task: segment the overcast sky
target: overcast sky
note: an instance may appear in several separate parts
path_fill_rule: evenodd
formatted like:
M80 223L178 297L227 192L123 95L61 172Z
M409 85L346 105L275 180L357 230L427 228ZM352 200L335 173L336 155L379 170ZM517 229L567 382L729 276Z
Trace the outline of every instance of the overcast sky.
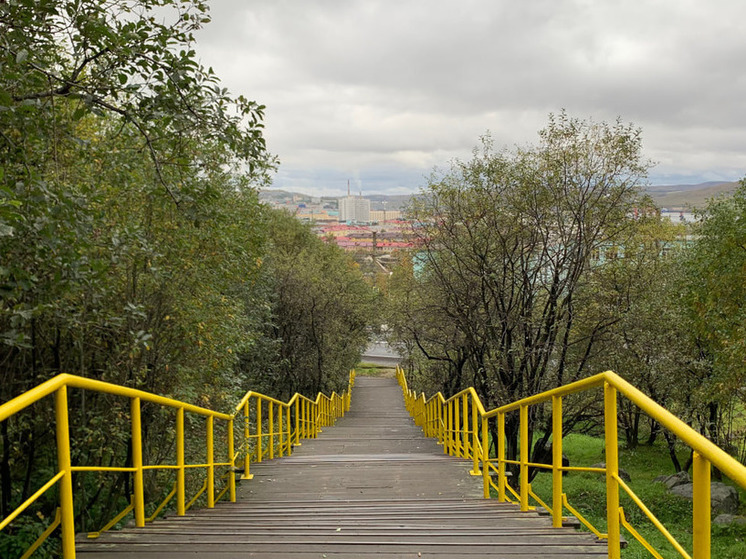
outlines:
M653 185L739 179L746 174L746 0L212 0L212 22L198 34L197 51L204 65L212 66L230 91L267 105L265 125L269 150L282 161L272 187L315 194L343 194L349 178L355 191L366 193L406 193L418 191L434 167L445 167L452 158L465 158L488 130L497 145L511 146L537 142L537 131L546 124L548 114L565 108L572 116L613 122L618 116L643 128L645 155L658 163L649 176Z

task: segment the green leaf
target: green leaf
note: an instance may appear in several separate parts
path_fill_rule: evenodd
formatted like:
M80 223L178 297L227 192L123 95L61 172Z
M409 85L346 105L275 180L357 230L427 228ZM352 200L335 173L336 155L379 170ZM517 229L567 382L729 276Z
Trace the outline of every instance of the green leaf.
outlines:
M28 55L28 51L25 49L23 49L17 53L16 58L16 63L20 64L24 62L27 59Z

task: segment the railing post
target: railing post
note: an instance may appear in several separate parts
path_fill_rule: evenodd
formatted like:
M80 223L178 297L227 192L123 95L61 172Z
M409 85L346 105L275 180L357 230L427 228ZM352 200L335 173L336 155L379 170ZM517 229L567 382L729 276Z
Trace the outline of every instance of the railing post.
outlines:
M498 437L496 442L498 466L498 497L500 502L505 502L506 498L506 475L505 452L505 413L498 413L497 415Z
M317 438L319 429L319 422L320 416L319 411L320 403L313 402L310 404L311 416L311 432L313 438Z
M620 528L619 505L619 488L617 479L618 473L618 439L617 392L615 388L606 381L604 387L605 440L607 509L608 555L609 559L620 559Z
M465 458L469 458L469 448L470 441L469 440L469 403L466 398L467 394L465 393L461 398L461 415L463 427L463 434L461 437L461 448L462 450L461 455Z
M207 419L207 501L207 508L214 508L214 452L214 417L208 414Z
M295 407L295 444L300 447L300 412L302 403L300 398L297 397Z
M287 430L287 454L289 457L292 453L292 449L293 441L291 429L291 410L289 404L285 408L286 412L285 416L286 420Z
M245 451L244 462L244 472L241 479L249 480L253 478L253 476L250 472L250 425L249 404L250 398L247 398L243 409L244 423L244 447Z
M454 427L453 432L454 454L457 456L461 456L461 445L460 441L461 437L460 429L461 429L460 415L460 411L457 399L453 399L453 409Z
M306 432L306 419L307 415L306 410L306 402L303 398L299 398L299 434L299 440L307 437Z
M529 445L528 412L528 406L522 404L519 409L520 459L520 507L521 511L527 511L529 507L529 482L528 477Z
M144 490L143 469L142 446L141 413L141 403L140 398L133 398L130 400L131 418L132 460L132 465L135 470L133 474L133 498L135 523L137 527L145 527L144 500Z
M315 402L309 402L309 438L315 438L316 429L315 424L316 426L316 419L317 415L315 409Z
M429 410L430 432L430 436L434 438L438 439L439 435L439 430L437 420L437 407L438 405L437 398L432 398L430 401Z
M309 415L310 406L309 402L303 399L302 414L302 434L303 438L310 438L309 421L310 413Z
M435 410L435 400L431 399L427 407L427 418L428 426L427 437L436 437L437 435L435 428L434 414Z
M425 437L429 437L430 424L429 420L430 412L430 408L426 400L423 405L423 432Z
M446 431L444 417L444 406L441 401L441 397L437 397L437 424L439 444L443 445L444 449L446 448Z
M696 451L693 454L693 559L709 559L711 554L711 486L710 482L711 474L711 463Z
M256 443L257 455L256 462L258 463L262 462L263 450L263 437L262 414L262 401L260 397L256 397L256 421L257 425L256 434Z
M476 399L472 395L471 399L472 415L472 446L473 468L471 474L472 475L476 476L481 474L479 467L479 461L481 457L477 452L479 445L479 411L478 411ZM485 444L486 439L483 439L482 445Z
M269 443L269 458L272 459L274 458L274 403L270 400L268 403L268 423L269 429L268 433Z
M184 516L186 512L185 505L185 454L184 431L184 416L185 412L183 407L179 407L177 411L176 422L176 445L177 485L177 516Z
M562 400L561 396L552 396L552 443L553 453L552 462L553 466L552 475L553 478L552 483L553 494L552 507L553 525L556 529L562 527L563 520L562 485L563 480L562 464L563 421L562 416Z
M283 426L284 421L283 420L285 413L282 405L277 404L277 420L279 440L278 441L278 457L283 457L284 453L284 448L285 436Z
M236 502L235 464L234 432L234 420L229 418L227 427L228 433L228 455L229 453L228 461L230 465L228 474L229 490L229 494L230 502Z
M75 559L76 555L75 548L75 535L71 463L67 392L67 386L62 385L55 394L56 412L56 434L58 470L65 473L59 482L60 488L61 529L62 541L62 555L64 559Z
M489 465L488 420L482 416L481 421L482 445L482 467L483 485L484 499L490 499L490 477L491 469Z
M446 444L444 449L449 456L453 456L453 445L452 441L453 437L453 432L452 401L448 401L446 404Z

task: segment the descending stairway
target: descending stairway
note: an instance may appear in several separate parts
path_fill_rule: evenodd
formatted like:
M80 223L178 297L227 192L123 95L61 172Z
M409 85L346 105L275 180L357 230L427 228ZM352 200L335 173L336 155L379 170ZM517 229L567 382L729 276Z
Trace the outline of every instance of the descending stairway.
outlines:
M314 440L305 441L288 457L251 466L254 479L240 483L238 503L220 503L213 509L196 510L183 517L172 516L143 528L106 533L97 540L78 540L78 554L86 559L110 557L115 559L197 557L226 559L254 557L328 558L461 557L545 558L606 557L606 546L595 542L592 536L569 528L553 529L550 520L533 512L520 512L515 506L481 498L481 478L469 476L470 463L445 456L434 440L425 438L404 409L400 390L394 379L358 377L349 413Z

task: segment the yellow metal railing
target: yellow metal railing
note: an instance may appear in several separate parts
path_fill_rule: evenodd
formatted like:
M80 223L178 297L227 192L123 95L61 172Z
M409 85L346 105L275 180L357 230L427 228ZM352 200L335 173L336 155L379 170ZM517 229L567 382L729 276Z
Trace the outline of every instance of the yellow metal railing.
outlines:
M0 532L7 527L46 492L57 485L59 489L59 507L52 523L26 551L21 559L29 558L59 525L61 527L62 559L75 559L74 498L72 476L74 472L130 472L133 477L133 492L129 505L98 532L91 532L88 537L97 537L133 511L136 527L142 527L153 519L176 496L176 514L182 516L204 493L208 509L228 493L231 503L236 501L235 464L241 452L235 452L234 425L236 416L243 415L244 429L242 441L244 461L244 478L249 478L250 446L254 448L255 461L291 454L292 445L298 445L303 438L316 437L322 427L332 424L348 410L356 372L351 371L347 390L341 395L333 393L330 397L320 393L314 401L297 394L287 403L255 392L246 393L234 414L227 414L135 389L63 373L0 406L0 423L48 396L55 397L56 437L58 471L32 495L0 522ZM132 466L110 467L73 465L71 458L71 441L68 416L68 392L69 388L86 390L123 397L130 400L130 414L132 458ZM174 409L176 443L175 464L143 464L141 405L145 402ZM176 482L171 492L150 517L145 518L144 471L171 470L176 472ZM206 418L205 446L205 463L187 463L185 459L185 413L195 414ZM201 489L187 502L185 475L189 469L204 469L205 478ZM226 422L226 436L219 449L224 461L215 461L215 420ZM225 487L216 494L215 482L216 468L226 467ZM256 421L253 433L249 423L250 417Z
M243 449L244 471L242 479L251 479L250 464L252 456L255 462L291 454L293 446L301 445L300 440L306 438L316 438L322 427L331 425L349 409L352 389L356 373L352 371L349 376L348 387L341 396L334 392L329 396L319 393L315 401L297 393L286 403L259 393L251 391L247 393L236 407L235 415L243 417Z
M709 559L711 551L710 488L710 474L712 465L740 486L746 490L746 467L617 375L609 371L487 411L473 388L468 388L447 399L440 393L429 398L410 390L403 370L397 368L397 377L403 391L407 409L427 436L436 437L447 454L473 460L472 475L483 475L484 497L490 499L490 489L495 489L500 501L511 501L510 493L523 511L531 510L530 497L551 513L554 527L562 527L564 509L571 511L598 536L607 540L609 559L620 559L622 526L655 557L661 556L628 522L620 505L620 490L625 492L683 558ZM693 450L693 547L691 555L682 547L634 492L619 476L617 400L620 396L627 399L675 435ZM564 396L595 389L603 389L606 468L571 467L562 465L562 440L563 436L562 405ZM570 507L562 487L562 474L571 471L603 473L606 479L607 534L602 534ZM529 430L528 411L530 406L551 402L552 412L552 465L529 462ZM529 467L552 470L552 506L542 503L531 489L529 481ZM518 411L519 417L519 460L506 460L505 418L507 413ZM496 457L491 457L489 451L489 421L496 421ZM518 467L520 485L516 490L508 483L507 464ZM497 484L491 479L493 471L497 476Z

